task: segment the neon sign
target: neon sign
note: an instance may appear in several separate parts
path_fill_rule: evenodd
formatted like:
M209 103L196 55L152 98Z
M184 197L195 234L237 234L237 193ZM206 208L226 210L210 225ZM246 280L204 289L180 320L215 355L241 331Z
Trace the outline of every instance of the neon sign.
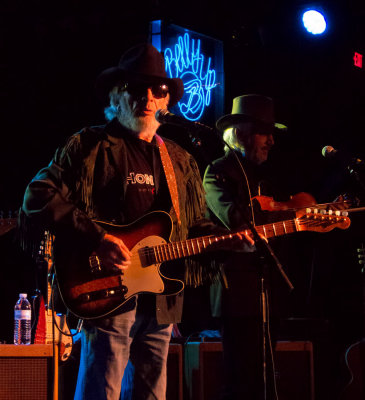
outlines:
M201 52L201 39L196 40L191 39L189 34L185 32L184 36L179 36L176 43L173 48L169 47L164 50L166 71L170 77L178 77L182 79L184 83L184 95L178 104L180 111L185 118L194 121L198 120L203 114L205 107L209 106L211 102L211 91L217 86L216 79L216 70L211 68L211 57L206 58Z
M159 20L150 21L150 41L164 55L167 74L170 78L181 78L184 84L184 94L181 100L171 108L172 112L192 121L199 121L209 125L213 124L223 114L224 104L224 77L223 54L223 42L219 40L185 28Z

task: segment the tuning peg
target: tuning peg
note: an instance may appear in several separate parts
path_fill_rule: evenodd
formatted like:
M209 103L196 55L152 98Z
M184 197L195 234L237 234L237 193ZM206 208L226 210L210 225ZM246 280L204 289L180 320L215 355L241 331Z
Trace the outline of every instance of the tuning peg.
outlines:
M320 210L320 214L325 215L327 213L325 209L321 209L323 210Z
M341 211L337 210L335 212L336 217L337 216L341 216Z
M329 210L328 211L328 215L332 215L333 214L333 210L331 209Z
M346 211L342 211L342 216L347 217L348 216L348 212Z

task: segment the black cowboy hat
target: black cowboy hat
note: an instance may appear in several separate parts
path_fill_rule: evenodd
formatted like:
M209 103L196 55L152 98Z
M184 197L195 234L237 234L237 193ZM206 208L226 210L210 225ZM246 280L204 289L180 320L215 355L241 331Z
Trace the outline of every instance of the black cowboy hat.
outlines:
M249 94L240 96L233 99L232 113L223 116L215 123L218 130L223 131L228 128L243 122L250 123L257 127L262 133L270 133L277 129L283 131L287 130L286 126L275 122L274 115L274 107L273 100L269 97L256 94Z
M97 95L102 99L106 99L110 90L116 85L124 80L144 83L148 84L159 83L164 83L169 87L170 99L169 105L173 106L182 98L184 91L184 86L183 81L179 78L168 78L166 72L164 58L162 54L155 47L148 43L144 43L135 46L127 50L121 57L118 66L109 68L103 71L98 77L96 81L95 87Z

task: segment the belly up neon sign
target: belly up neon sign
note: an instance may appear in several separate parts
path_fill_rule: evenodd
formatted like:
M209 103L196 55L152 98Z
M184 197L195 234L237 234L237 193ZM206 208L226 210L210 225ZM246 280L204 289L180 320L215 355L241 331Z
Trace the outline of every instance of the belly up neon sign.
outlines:
M206 58L201 52L201 40L190 39L190 34L186 33L182 36L179 36L176 43L173 48L168 47L164 51L166 71L170 77L178 77L182 79L184 83L184 95L178 104L180 111L185 118L194 121L199 120L203 113L205 108L211 104L211 92L217 86L216 79L216 70L211 68L211 57Z

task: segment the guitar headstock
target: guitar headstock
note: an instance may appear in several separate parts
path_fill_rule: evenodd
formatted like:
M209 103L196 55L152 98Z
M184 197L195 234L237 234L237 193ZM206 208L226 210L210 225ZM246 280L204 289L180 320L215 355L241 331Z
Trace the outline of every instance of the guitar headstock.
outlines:
M357 248L357 253L358 263L362 266L361 271L361 273L365 274L365 248L364 243L361 243L361 246Z
M50 261L52 257L53 246L53 242L54 238L50 231L45 231L43 237L43 239L41 240L38 252L38 256L42 259L46 261Z
M305 211L297 212L297 219L298 227L300 231L310 231L321 232L321 233L330 231L335 228L346 229L350 226L351 222L346 211L321 210L308 208Z

